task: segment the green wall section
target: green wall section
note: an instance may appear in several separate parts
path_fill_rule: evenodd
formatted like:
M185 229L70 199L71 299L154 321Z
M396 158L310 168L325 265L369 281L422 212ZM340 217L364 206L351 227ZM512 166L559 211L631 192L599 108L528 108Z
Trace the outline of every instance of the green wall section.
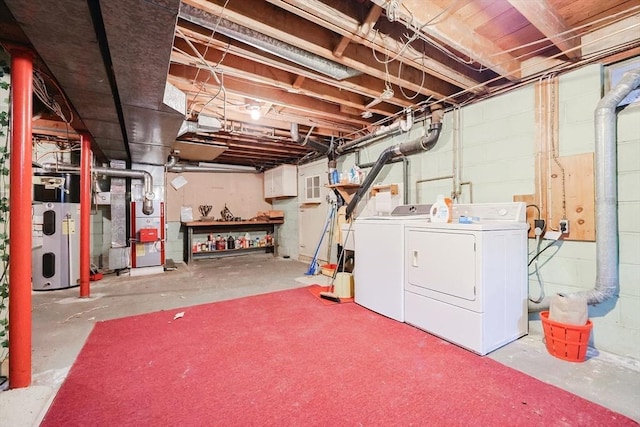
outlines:
M536 134L535 85L531 85L460 109L460 180L472 182L473 202L511 202L514 195L533 194L535 190L535 140ZM597 306L589 306L589 315L594 325L591 344L600 350L640 359L640 241L640 106L632 105L619 112L618 119L618 206L620 274L620 294ZM559 148L561 156L595 152L594 109L605 91L602 66L595 64L561 76L559 80ZM567 293L591 289L595 286L596 270L596 243L567 241L540 256L540 273L546 294ZM449 111L445 117L443 132L436 146L430 151L409 157L410 164L409 183L410 203L432 203L438 194L449 194L453 189L453 180L442 180L419 184L418 180L453 175L453 113ZM367 146L361 150L361 162L375 161L381 151L387 147L421 135L425 130L416 124L411 132ZM376 182L387 183L402 183L402 164L392 164L384 167ZM539 295L540 285L535 275L530 275L530 291L533 298ZM542 333L537 314L530 314L530 330ZM355 154L339 160L339 167L346 169L355 162ZM461 200L469 202L470 186L463 186ZM531 239L529 251L535 249Z

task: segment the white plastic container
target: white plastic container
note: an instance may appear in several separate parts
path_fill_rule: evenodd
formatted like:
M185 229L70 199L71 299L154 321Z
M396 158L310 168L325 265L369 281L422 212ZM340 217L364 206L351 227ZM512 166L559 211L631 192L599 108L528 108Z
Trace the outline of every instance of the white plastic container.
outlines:
M334 292L338 297L343 298L350 298L354 296L354 281L352 273L340 272L336 275L334 286Z
M448 223L452 222L452 203L450 198L446 198L442 195L438 195L436 202L432 206L430 212L430 221L433 223Z

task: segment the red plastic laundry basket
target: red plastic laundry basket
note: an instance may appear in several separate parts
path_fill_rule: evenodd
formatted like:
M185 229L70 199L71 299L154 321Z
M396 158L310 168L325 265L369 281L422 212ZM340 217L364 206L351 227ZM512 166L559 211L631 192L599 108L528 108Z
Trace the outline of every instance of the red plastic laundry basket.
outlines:
M584 326L565 324L548 319L549 311L544 311L540 313L544 332L546 348L551 355L561 359L573 362L581 362L585 360L587 351L588 343L592 327L592 323L589 319Z

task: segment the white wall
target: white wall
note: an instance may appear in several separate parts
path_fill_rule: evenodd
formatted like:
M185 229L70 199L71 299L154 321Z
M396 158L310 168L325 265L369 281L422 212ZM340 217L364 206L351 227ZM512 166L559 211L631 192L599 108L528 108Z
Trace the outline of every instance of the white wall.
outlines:
M326 159L322 159L311 163L299 166L298 189L298 195L305 195L305 178L309 176L320 175L320 187L321 203L306 204L300 203L298 207L298 224L299 228L298 247L298 258L302 261L310 260L316 252L328 213L329 205L326 200L328 194L330 193L326 186L328 182L328 164ZM322 238L322 242L318 254L318 259L324 263L329 261L327 259L329 239L329 229ZM303 200L299 196L298 203Z
M191 206L194 220L198 220L201 216L198 209L199 205L212 205L209 217L220 218L220 213L226 205L235 216L247 219L255 217L258 213L272 209L272 205L264 199L263 174L241 173L224 173L191 172L187 173L166 173L166 213L167 231L166 258L170 258L176 261L182 261L184 257L184 238L180 220L180 206ZM179 176L184 177L188 183L176 190L171 184L172 180ZM285 224L288 219L285 215Z
M535 193L535 90L532 84L509 93L461 108L461 181L472 181L473 202L511 202L514 195ZM594 325L591 345L608 352L640 359L640 219L640 105L621 111L618 118L618 159L620 288L619 295L597 306L589 307L589 315ZM559 147L561 156L594 151L594 110L603 92L602 68L598 65L592 65L561 76L559 88ZM596 242L568 242L555 249L550 249L540 257L540 270L546 294L590 290L595 286L596 266ZM443 132L437 144L431 151L410 156L410 203L431 203L438 194L447 194L452 191L452 179L419 184L420 180L453 174L453 153L452 112L445 116ZM374 161L382 150L413 136L405 134L367 147L362 150L361 162ZM390 183L401 182L402 164L392 164L384 167L376 182ZM538 313L530 315L530 330L542 333ZM529 283L532 296L537 297L539 290L538 282L534 274ZM353 165L355 155L349 155L339 161L341 165ZM469 186L463 186L463 200L469 196ZM530 249L535 248L531 240Z

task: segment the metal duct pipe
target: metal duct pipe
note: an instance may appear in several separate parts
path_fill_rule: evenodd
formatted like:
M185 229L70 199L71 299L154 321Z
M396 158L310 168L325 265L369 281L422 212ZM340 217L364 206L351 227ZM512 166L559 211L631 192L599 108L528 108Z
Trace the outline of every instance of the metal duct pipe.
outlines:
M185 120L182 124L176 136L177 139L187 133L194 133L198 131L198 124L197 122Z
M432 112L431 124L426 135L418 139L389 147L383 151L360 187L351 200L346 209L346 218L349 219L362 196L366 193L384 165L396 158L402 156L408 156L423 151L429 151L436 143L439 137L442 127L443 110L438 109Z
M370 144L385 137L389 137L402 132L408 132L413 127L414 121L412 110L407 109L405 119L400 119L387 126L382 126L374 132L370 134L350 141L340 146L336 149L336 153L339 155L343 154L351 150L359 147L360 145L365 143Z
M595 152L596 182L596 245L596 259L597 265L596 282L594 290L576 293L587 298L588 304L598 304L613 296L619 287L618 254L617 192L617 116L616 109L618 105L629 93L640 85L640 70L635 70L624 75L620 82L601 99L597 106L594 114L595 120L596 147Z
M218 167L199 166L193 165L187 165L177 164L168 168L167 167L167 172L179 173L190 172L198 172L221 173L258 173L258 170L243 170L245 169L239 170L229 169Z
M92 172L108 176L126 178L142 179L144 184L144 197L142 210L144 214L151 215L154 211L153 206L153 202L155 195L153 192L153 178L149 172L142 170L135 170L117 169L98 167L91 167ZM43 164L42 166L44 170L52 172L80 172L80 167L78 166L66 164L57 164L59 165L48 163L50 164Z
M596 282L593 290L577 292L569 295L575 297L585 297L589 305L596 305L610 298L617 292L619 285L619 276L617 206L617 125L617 116L616 109L619 104L631 91L640 86L640 70L626 72L620 82L603 97L599 102L594 113L596 146L595 151L595 164L596 172L595 177L596 243ZM549 305L549 298L545 298L540 304L529 303L529 311L538 311L547 309Z
M176 156L170 154L168 162L164 164L165 170L168 170L175 166L178 160Z
M313 149L322 155L327 154L330 148L329 145L325 144L321 142L310 139L308 134L305 138L299 137L298 124L292 122L290 126L290 131L291 137L294 142L299 144L303 146L307 146Z
M266 52L316 71L338 80L359 76L362 72L306 51L297 47L238 24L222 17L218 16L181 2L179 17L196 24L252 46Z
M397 121L387 126L383 126L379 128L374 132L370 134L350 141L337 147L336 152L339 155L345 154L348 151L356 148L362 144L367 143L372 143L379 140L383 138L392 136L400 132L400 123L401 122Z

